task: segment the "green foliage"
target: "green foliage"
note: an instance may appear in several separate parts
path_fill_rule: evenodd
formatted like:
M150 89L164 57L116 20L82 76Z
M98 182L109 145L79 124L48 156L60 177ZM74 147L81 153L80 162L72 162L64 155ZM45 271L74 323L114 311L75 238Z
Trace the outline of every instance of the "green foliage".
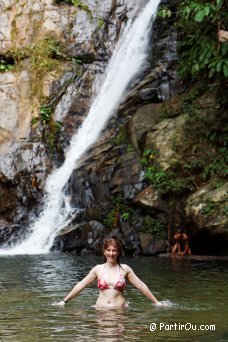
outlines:
M48 105L42 105L39 109L39 116L37 117L33 117L31 121L31 124L34 125L38 122L40 121L42 124L49 123L52 119L52 108Z
M225 179L227 176L227 158L224 158L224 156L214 149L211 153L210 149L210 145L199 144L199 149L197 145L193 146L191 151L189 145L187 144L191 144L191 138L183 144L186 146L177 146L176 149L180 155L185 156L180 160L178 162L179 173L184 177L188 176L191 181L197 188L201 184L213 179L215 180L217 184L224 184Z
M150 149L152 148L144 150L143 155L141 159L141 164L144 166L149 166L151 162L151 161L155 160L157 155L158 155L158 151L155 149Z
M82 60L78 58L73 57L72 60L74 62L77 64L81 65L82 64Z
M48 106L41 106L39 112L40 117L42 122L44 123L45 121L45 123L49 122L51 117L52 111L52 109Z
M120 219L121 219L124 221L130 221L132 217L133 213L133 209L129 206L124 197L122 194L119 194L113 198L112 201L113 207L108 213L103 221L104 225L108 227L109 228L113 228L115 225L116 219L116 215L118 215Z
M228 172L227 163L222 159L218 158L213 160L212 160L206 164L201 175L201 176L204 181L215 177L216 176L224 177L227 176Z
M215 182L214 181L213 188L214 189L219 189L223 184L224 183L218 180Z
M89 8L88 5L84 4L82 1L78 0L71 0L72 5L73 5L80 8L82 10L86 12L87 12L87 15L88 13L91 18L92 16L92 12Z
M12 70L14 68L14 64L10 64L5 61L4 59L0 59L0 72L4 72Z
M215 204L213 203L207 203L202 209L202 211L205 216L209 216L211 213L215 208Z
M107 214L103 221L103 223L106 227L111 228L113 228L115 223L115 209L111 209Z
M177 24L179 31L180 74L182 79L217 78L226 78L228 75L228 42L219 43L218 39L218 29L227 29L228 24L227 7L226 0L213 0L209 1L197 0L181 0L177 9ZM172 13L168 7L163 6L158 10L158 15L165 20L170 17Z
M61 59L67 59L63 52L63 46L53 37L48 36L43 39L39 41L37 41L30 45L26 46L21 49L12 49L7 52L7 55L11 56L15 63L15 67L20 68L20 62L26 59L29 61L31 67L33 80L32 85L31 93L37 97L41 100L43 100L43 93L42 88L40 85L43 79L47 73L58 68Z
M142 227L141 226L140 232L144 233L148 233L153 235L158 238L167 238L167 229L166 225L159 220L151 217L152 216L147 215L144 220Z
M201 23L204 20L209 18L210 22L214 22L220 18L221 17L219 12L220 12L223 6L224 2L223 0L218 0L209 2L201 1L186 0L181 2L182 18L182 20L187 21L192 20L197 23Z
M3 200L4 196L4 192L0 190L0 204Z
M51 116L49 120L49 122L45 123L49 125L48 126L44 131L44 140L48 148L48 150L51 156L55 156L53 155L59 150L61 150L61 143L59 137L59 133L60 133L62 128L62 124L59 122L55 122Z
M17 63L26 58L30 59L32 69L38 73L36 74L43 74L54 69L55 66L58 65L58 60L65 57L62 51L62 47L60 43L53 37L48 36L43 39L25 47L21 49L13 49L8 52L9 54L15 61Z
M220 150L221 153L227 156L227 152L228 154L226 147L228 147L228 126L220 127L220 132L214 129L216 126L214 127L208 127L208 129L205 133L205 138L209 141L214 145L217 144L221 146L222 146ZM215 123L216 125L216 122Z
M37 124L39 121L39 117L33 117L31 121L31 124L32 126Z
M226 216L228 216L228 205L225 205L225 206L222 211L222 214Z
M192 185L190 180L182 177L178 176L177 172L173 172L171 169L164 171L161 167L157 165L156 161L158 154L158 150L151 148L153 149L146 149L143 154L141 161L142 165L143 165L145 170L143 178L148 184L152 184L155 189L162 195L173 194L180 194L186 191L192 190Z
M122 220L124 221L128 221L129 220L131 215L130 216L130 212L124 212L122 215Z
M119 214L125 216L125 220L128 216L128 220L130 218L133 213L133 211L126 201L123 195L124 194L118 194L118 195L114 197L112 202L115 207L116 210L118 210Z
M42 124L43 128L43 140L46 144L48 148L49 153L53 156L55 152L59 149L61 149L60 142L60 135L59 135L62 129L62 123L57 121L54 121L52 116L53 110L51 106L49 105L42 105L39 110L39 116L32 118L31 125L35 125L39 122Z
M179 163L183 165L183 171L193 175L197 183L205 182L211 179L225 179L227 175L228 155L228 129L226 123L226 112L221 108L219 116L214 104L212 109L208 109L206 113L204 109L188 104L188 111L191 113L186 123L184 131L185 142L173 148L179 153L184 156L183 160ZM212 96L216 97L216 93Z
M61 132L63 127L63 123L58 121L54 121L54 132L56 133L60 133Z
M171 10L164 6L161 6L158 11L157 14L158 16L164 19L166 18L170 18L172 14Z
M150 165L152 166L147 167L145 171L144 178L145 181L153 185L155 189L157 189L159 193L163 195L170 194L180 194L186 191L192 190L192 186L191 182L187 179L179 177L173 172L169 170L168 171L164 171L160 168L154 165Z
M115 138L114 141L115 145L119 145L125 143L126 143L127 139L127 133L125 128L123 127L122 126L118 134Z
M62 58L64 56L61 50L61 46L60 45L54 38L50 37L47 37L42 40L35 43L27 47L26 49L31 61L31 65L33 70L34 70L35 74L44 76L43 75L46 73L53 70L59 64L58 59Z
M181 34L180 39L179 50L181 58L180 69L180 74L183 79L203 77L204 78L210 78L214 76L219 77L228 77L228 61L227 57L228 53L228 42L219 43L217 34L219 26L222 28L227 27L227 18L226 5L224 0L214 0L207 2L201 0L197 1L191 0L184 0L180 2L178 10L179 19L178 24Z
M100 17L98 21L98 29L101 30L104 25L105 22L104 22L103 18Z
M127 147L127 153L131 153L135 151L134 146L130 144L128 144Z
M92 19L92 12L89 7L89 6L85 4L80 0L58 0L55 2L60 3L66 3L68 5L72 5L77 7L86 12L87 12L87 13Z

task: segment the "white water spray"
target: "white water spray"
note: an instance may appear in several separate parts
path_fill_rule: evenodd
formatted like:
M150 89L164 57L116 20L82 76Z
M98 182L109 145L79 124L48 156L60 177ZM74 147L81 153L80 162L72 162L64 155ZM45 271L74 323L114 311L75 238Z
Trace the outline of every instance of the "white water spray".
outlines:
M151 21L157 10L160 0L150 0L134 22L129 21L114 51L106 72L106 76L97 96L92 104L87 117L75 136L73 137L63 165L57 169L48 177L45 189L46 193L44 200L45 206L38 219L30 229L30 234L25 241L10 249L0 250L0 254L37 254L48 253L58 232L71 221L74 210L70 206L69 199L64 193L64 189L74 169L78 167L77 163L80 158L97 139L102 130L122 99L125 91L130 81L139 71L146 58L147 47L151 25Z

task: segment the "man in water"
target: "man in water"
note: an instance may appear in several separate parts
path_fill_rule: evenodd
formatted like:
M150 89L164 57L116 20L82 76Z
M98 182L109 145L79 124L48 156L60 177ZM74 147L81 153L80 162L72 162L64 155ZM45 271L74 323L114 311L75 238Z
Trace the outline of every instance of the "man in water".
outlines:
M188 238L187 234L183 233L183 230L180 228L178 228L175 235L174 234L174 239L175 243L173 249L172 248L172 253L174 256L177 252L177 255L181 255L182 256L186 254L191 255L191 251L188 242Z

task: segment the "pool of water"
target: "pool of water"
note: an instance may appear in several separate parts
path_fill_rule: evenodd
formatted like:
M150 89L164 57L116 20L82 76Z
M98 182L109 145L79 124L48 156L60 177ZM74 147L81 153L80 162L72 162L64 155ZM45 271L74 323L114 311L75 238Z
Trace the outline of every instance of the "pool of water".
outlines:
M0 341L26 342L55 341L100 341L104 342L135 341L228 341L227 317L228 291L227 283L228 277L227 262L201 261L149 257L145 258L123 259L122 262L130 265L138 276L146 283L159 300L171 300L171 307L156 307L151 303L131 285L127 286L125 293L130 305L126 311L118 310L98 311L90 307L95 304L97 293L96 283L89 287L64 307L59 307L52 304L65 296L78 280L82 279L93 266L100 262L102 258L91 256L81 256L57 254L30 256L10 256L0 257Z

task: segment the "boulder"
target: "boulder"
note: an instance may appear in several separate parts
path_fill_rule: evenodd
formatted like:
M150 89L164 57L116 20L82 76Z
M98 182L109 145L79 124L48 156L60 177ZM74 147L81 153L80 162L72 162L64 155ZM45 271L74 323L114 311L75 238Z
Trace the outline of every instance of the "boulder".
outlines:
M130 122L129 129L131 137L132 145L133 143L134 148L138 149L141 147L142 139L143 138L145 134L149 133L157 123L160 116L162 105L163 104L157 104L151 103L153 104L148 104L144 106L139 107L136 111L132 117Z
M200 189L187 198L185 209L186 216L188 221L194 223L200 229L204 229L208 230L212 234L227 234L228 238L228 228L227 207L227 203L228 183L226 183L217 188L215 183L212 182L200 188Z
M87 249L87 253L91 253L91 252L95 253L100 254L103 241L103 237L107 234L107 230L100 222L96 221L91 221L86 223L78 224L67 227L61 230L57 236L54 242L53 249L57 248L64 252L72 252L80 254L83 249L84 255Z
M160 212L165 211L163 212L168 212L168 209L166 205L165 201L162 200L157 190L156 190L150 185L138 193L133 200L133 203L138 207L144 210L144 212Z
M140 233L139 235L141 243L142 251L143 254L146 255L154 255L167 252L168 246L168 241L164 239L154 237L152 234L146 233Z
M155 148L158 150L159 154L156 160L162 167L166 171L173 164L178 161L182 157L178 155L173 147L174 144L183 145L185 138L184 129L188 115L186 114L177 117L173 119L166 119L161 122L153 127L153 131L146 135L145 149Z

